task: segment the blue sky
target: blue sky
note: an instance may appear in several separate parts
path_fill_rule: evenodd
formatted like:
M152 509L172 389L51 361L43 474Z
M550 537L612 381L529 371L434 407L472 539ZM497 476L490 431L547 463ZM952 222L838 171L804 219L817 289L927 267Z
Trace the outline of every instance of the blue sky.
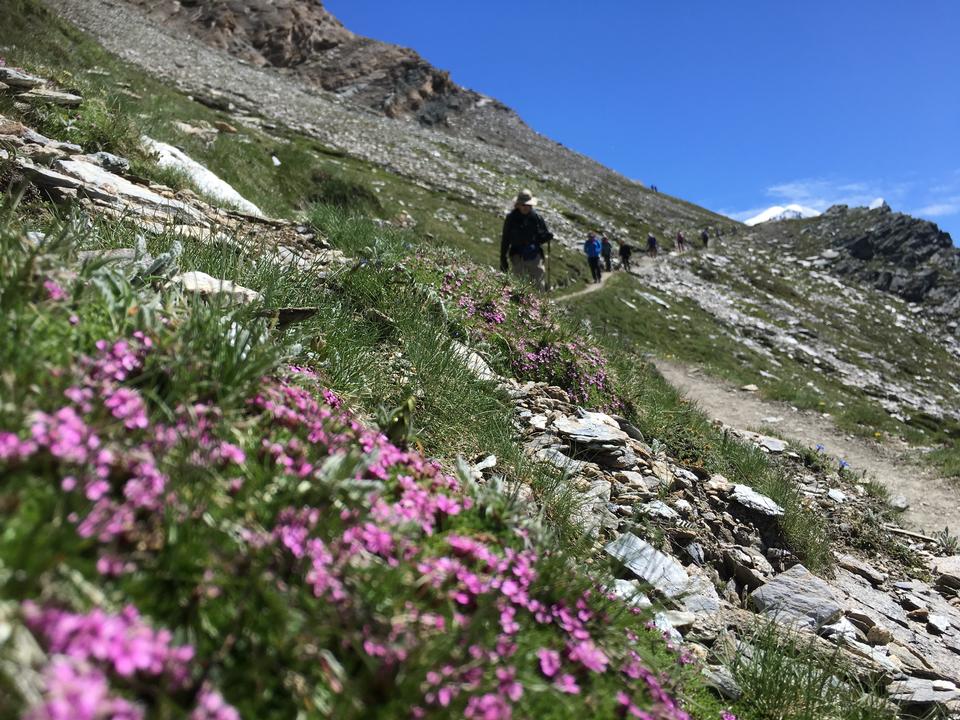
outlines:
M456 82L495 97L514 108L535 129L638 180L738 219L771 205L795 202L822 210L831 203L866 204L881 196L895 209L935 220L960 242L960 1L857 0L796 2L689 0L683 2L536 0L513 2L327 0L326 6L354 32L414 48L435 65L450 70Z

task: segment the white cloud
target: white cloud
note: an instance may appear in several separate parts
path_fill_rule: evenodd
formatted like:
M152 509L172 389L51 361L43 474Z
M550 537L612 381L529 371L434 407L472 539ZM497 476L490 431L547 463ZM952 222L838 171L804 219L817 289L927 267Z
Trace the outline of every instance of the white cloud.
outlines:
M767 196L773 199L807 206L822 212L832 205L841 204L852 206L868 206L879 197L886 198L888 202L896 203L908 193L912 183L889 184L873 181L855 181L824 178L809 178L796 180L771 186L766 189Z
M760 207L742 211L724 210L719 210L718 213L737 221L742 222L756 216L767 209L767 207Z
M960 214L960 197L954 197L941 202L935 202L924 207L917 209L913 214L923 217L942 217Z

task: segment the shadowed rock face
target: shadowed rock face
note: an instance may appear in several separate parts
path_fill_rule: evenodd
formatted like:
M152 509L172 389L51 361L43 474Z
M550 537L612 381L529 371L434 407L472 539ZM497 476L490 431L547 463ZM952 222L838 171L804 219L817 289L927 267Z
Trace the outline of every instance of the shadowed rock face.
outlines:
M434 68L414 51L358 36L348 30L316 0L164 0L127 0L167 26L177 26L211 44L258 66L267 66L291 70L329 91L347 96L353 101L394 118L413 118L427 125L445 124L450 116L472 107L481 97L454 84L447 72Z
M886 205L872 210L835 205L819 217L794 223L783 223L763 231L773 236L792 236L800 241L800 246L824 251L822 263L835 275L852 278L886 292L898 295L909 302L923 304L936 314L955 319L960 318L960 249L954 247L951 237L934 223L891 211Z

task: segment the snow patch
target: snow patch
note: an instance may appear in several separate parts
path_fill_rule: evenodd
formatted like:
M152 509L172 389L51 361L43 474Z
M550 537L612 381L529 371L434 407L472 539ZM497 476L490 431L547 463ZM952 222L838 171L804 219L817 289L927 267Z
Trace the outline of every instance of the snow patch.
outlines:
M796 219L816 217L822 213L814 209L796 204L791 204L786 206L773 206L753 217L744 221L744 224L751 226L767 222L774 222L791 219Z
M183 171L197 187L202 192L210 197L253 215L264 216L260 209L237 192L234 188L204 166L194 160L174 146L143 136L142 142L145 149L156 157L157 164L162 168L171 168Z

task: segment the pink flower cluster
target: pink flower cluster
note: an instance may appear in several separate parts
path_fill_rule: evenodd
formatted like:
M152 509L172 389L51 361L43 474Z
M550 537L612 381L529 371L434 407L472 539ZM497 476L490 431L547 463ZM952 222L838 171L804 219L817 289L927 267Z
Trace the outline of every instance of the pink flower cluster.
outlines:
M216 439L212 433L218 419L218 411L204 404L178 409L179 420L174 427L151 423L144 399L137 390L123 384L136 376L153 347L152 340L138 331L131 340L97 341L97 355L80 359L76 381L64 393L68 404L53 412L36 411L31 417L29 440L10 432L0 432L0 462L23 464L34 458L50 457L58 462L61 490L78 498L77 510L69 515L80 537L93 539L104 546L134 539L134 535L158 520L157 514L176 500L158 460L182 443L196 448L192 459L198 466L220 466L243 463L246 455L238 446ZM135 566L106 551L96 565L103 575L114 576L130 571ZM105 434L123 436L111 443L104 439Z
M84 616L55 609L43 609L30 601L23 605L24 620L29 628L43 638L49 651L83 663L93 663L125 679L138 675L147 677L166 677L175 688L183 687L189 676L189 662L193 659L194 651L191 646L173 646L170 631L153 629L144 622L135 608L127 607L118 615L110 615L97 608Z
M442 271L441 295L453 300L482 339L495 334L509 343L511 351L511 370L518 379L542 381L564 388L576 402L616 409L619 404L614 396L606 370L606 360L599 348L567 337L569 333L561 328L545 309L539 297L521 292L484 272L462 269Z
M45 609L27 601L22 607L25 623L41 640L53 658L44 671L45 689L43 701L26 712L25 720L141 720L145 716L142 708L119 696L112 685L133 688L145 682L156 683L171 691L179 691L188 687L191 675L190 664L194 658L193 647L173 645L170 631L155 630L144 622L135 608L129 606L116 616L97 609L84 615L49 608ZM239 720L239 715L219 694L205 686L200 693L191 720Z
M353 654L378 677L393 677L435 637L457 638L447 656L421 677L418 666L406 669L422 699L413 716L452 712L467 718L506 720L523 713L531 677L566 695L587 695L598 681L622 688L624 714L645 711L657 720L685 720L661 680L643 666L638 655L605 644L607 625L603 599L588 592L561 599L541 578L540 566L547 558L517 539L517 547L480 531L485 521L472 514L475 502L439 464L391 443L384 435L359 423L309 369L293 368L287 378L266 379L247 404L243 443L220 440L223 411L203 402L175 409L173 425L155 423L135 384L153 345L147 337L135 336L130 341L100 342L96 356L82 360L61 408L31 415L29 437L0 432L0 465L54 468L79 535L99 543L98 572L109 579L136 569L127 553L169 514L186 523L197 513L171 480L168 458L193 466L245 502L241 480L224 478L245 465L279 487L302 487L301 493L251 508L235 528L267 584L308 600L337 623L337 642L325 648L349 666ZM43 704L31 709L29 720L141 719L133 681L189 692L192 649L173 645L170 632L152 630L131 607L116 616L99 610L83 615L25 605L25 616L53 654ZM190 720L237 720L237 713L210 687L200 688ZM370 605L370 589L387 573L411 593L398 612ZM349 492L336 489L329 478L331 459L347 459ZM211 599L229 591L205 576L198 593ZM329 690L339 693L342 681L332 678ZM531 629L549 640L528 641Z

